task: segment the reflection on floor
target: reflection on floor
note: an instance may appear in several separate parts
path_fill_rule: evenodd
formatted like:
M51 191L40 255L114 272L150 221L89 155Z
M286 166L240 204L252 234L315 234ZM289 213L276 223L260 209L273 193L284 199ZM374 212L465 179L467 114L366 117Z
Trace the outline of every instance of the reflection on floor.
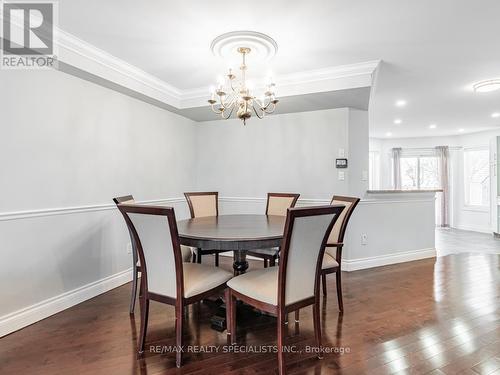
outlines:
M500 254L500 239L494 238L492 234L481 233L448 228L450 229L436 229L436 247L438 256L442 256L450 254L465 253Z
M464 232L464 238L447 242L446 238L451 232L444 231L439 233L441 248L446 251L468 248L471 254L456 254L343 274L345 313L339 315L335 295L335 277L328 277L329 298L322 301L322 325L324 346L331 351L321 361L306 350L314 343L311 308L302 310L299 324L295 325L290 315L286 343L297 351L286 356L289 374L458 374L500 374L500 255L478 254L485 245L477 243ZM268 346L277 344L275 318L259 315L238 321L238 350L252 352L242 353L229 352L225 334L210 329L210 318L215 308L207 303L192 305L187 312L184 336L186 347L185 364L180 370L175 368L175 354L155 352L174 346L175 340L173 308L152 302L145 358L136 361L136 341L140 317L128 317L129 283L10 335L0 339L0 374L204 374L273 374L276 370L276 356ZM231 269L230 259L222 257L221 267ZM261 263L252 262L251 268L262 268ZM207 256L203 260L212 264L213 260Z

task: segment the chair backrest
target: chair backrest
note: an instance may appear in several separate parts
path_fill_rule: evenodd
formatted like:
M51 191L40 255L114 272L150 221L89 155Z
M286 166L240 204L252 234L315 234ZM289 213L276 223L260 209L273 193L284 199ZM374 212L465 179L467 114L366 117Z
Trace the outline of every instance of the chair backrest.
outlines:
M134 205L135 201L132 195L128 195L124 196L118 197L113 198L114 203L118 205L122 203L127 204L129 203Z
M343 206L330 206L295 208L288 209L279 267L279 288L278 301L281 306L295 303L311 297L317 296L319 277L326 242L331 229L344 208Z
M117 205L122 203L127 204L132 204L136 203L132 195L125 195L127 196L122 196L113 198L114 203ZM130 238L131 240L132 248L134 252L134 260L136 263L137 259L136 257L137 255L136 251L137 252L134 238L127 224L127 228L129 231ZM135 268L135 263L134 266Z
M141 264L141 282L146 291L175 299L183 296L183 272L182 259L175 215L173 207L142 205L119 204L118 207L124 216L130 231L134 237Z
M188 192L184 194L186 199L190 210L191 218L200 217L214 216L218 216L218 192Z
M329 244L342 243L343 241L347 226L351 216L360 199L355 197L333 196L330 205L343 205L347 208L340 214L339 218L333 227L328 239L327 243ZM332 247L327 247L325 251L332 257L337 258L337 252L336 248Z
M296 206L295 205L300 195L301 194L283 193L268 193L267 196L266 215L286 216L288 208L292 208Z

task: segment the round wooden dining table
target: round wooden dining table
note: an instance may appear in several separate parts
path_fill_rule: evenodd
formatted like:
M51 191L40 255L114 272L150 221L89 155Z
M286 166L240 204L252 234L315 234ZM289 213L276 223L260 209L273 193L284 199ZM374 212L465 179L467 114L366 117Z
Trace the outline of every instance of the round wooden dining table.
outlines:
M282 216L245 214L238 214L234 215L224 215L194 218L178 221L178 230L181 244L198 248L209 250L233 251L234 255L233 268L236 274L244 273L248 267L248 263L246 259L246 252L250 250L279 247L282 241L285 221L286 217Z

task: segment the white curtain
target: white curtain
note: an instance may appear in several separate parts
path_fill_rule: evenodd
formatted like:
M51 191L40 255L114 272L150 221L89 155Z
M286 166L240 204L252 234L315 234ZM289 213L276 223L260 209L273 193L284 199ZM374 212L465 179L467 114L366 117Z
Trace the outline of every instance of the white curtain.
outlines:
M400 148L392 148L392 152L393 172L393 179L394 189L398 190L402 189L401 176L401 153L402 149Z
M441 194L440 205L440 220L437 224L442 227L449 227L449 166L448 168L449 160L449 146L436 146L436 153L438 160L438 171L440 179L440 186L443 191Z

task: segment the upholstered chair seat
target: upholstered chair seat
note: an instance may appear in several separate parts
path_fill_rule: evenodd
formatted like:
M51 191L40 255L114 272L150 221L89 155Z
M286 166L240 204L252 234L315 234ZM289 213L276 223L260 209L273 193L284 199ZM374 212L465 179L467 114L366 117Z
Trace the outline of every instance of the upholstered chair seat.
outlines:
M279 248L275 247L277 248L268 248L252 250L251 252L252 254L257 253L263 255L274 256L278 251L279 253Z
M269 268L259 269L233 278L227 282L227 286L233 290L254 299L274 306L278 306L278 281L279 267L271 267ZM287 291L286 298L286 306L310 297L314 297L314 293L306 297L302 294L300 294L300 288Z
M270 267L249 272L236 277L227 282L227 286L236 291L249 297L262 302L276 306L278 302L278 275L279 267Z
M192 248L184 245L181 245L181 251L183 262L190 262L192 257Z
M323 258L322 267L323 271L325 269L335 268L339 266L338 262L335 259L335 258L330 255L325 253Z
M184 284L184 297L187 298L203 293L216 287L228 281L233 277L233 273L224 270L218 267L203 264L191 263L183 262Z

